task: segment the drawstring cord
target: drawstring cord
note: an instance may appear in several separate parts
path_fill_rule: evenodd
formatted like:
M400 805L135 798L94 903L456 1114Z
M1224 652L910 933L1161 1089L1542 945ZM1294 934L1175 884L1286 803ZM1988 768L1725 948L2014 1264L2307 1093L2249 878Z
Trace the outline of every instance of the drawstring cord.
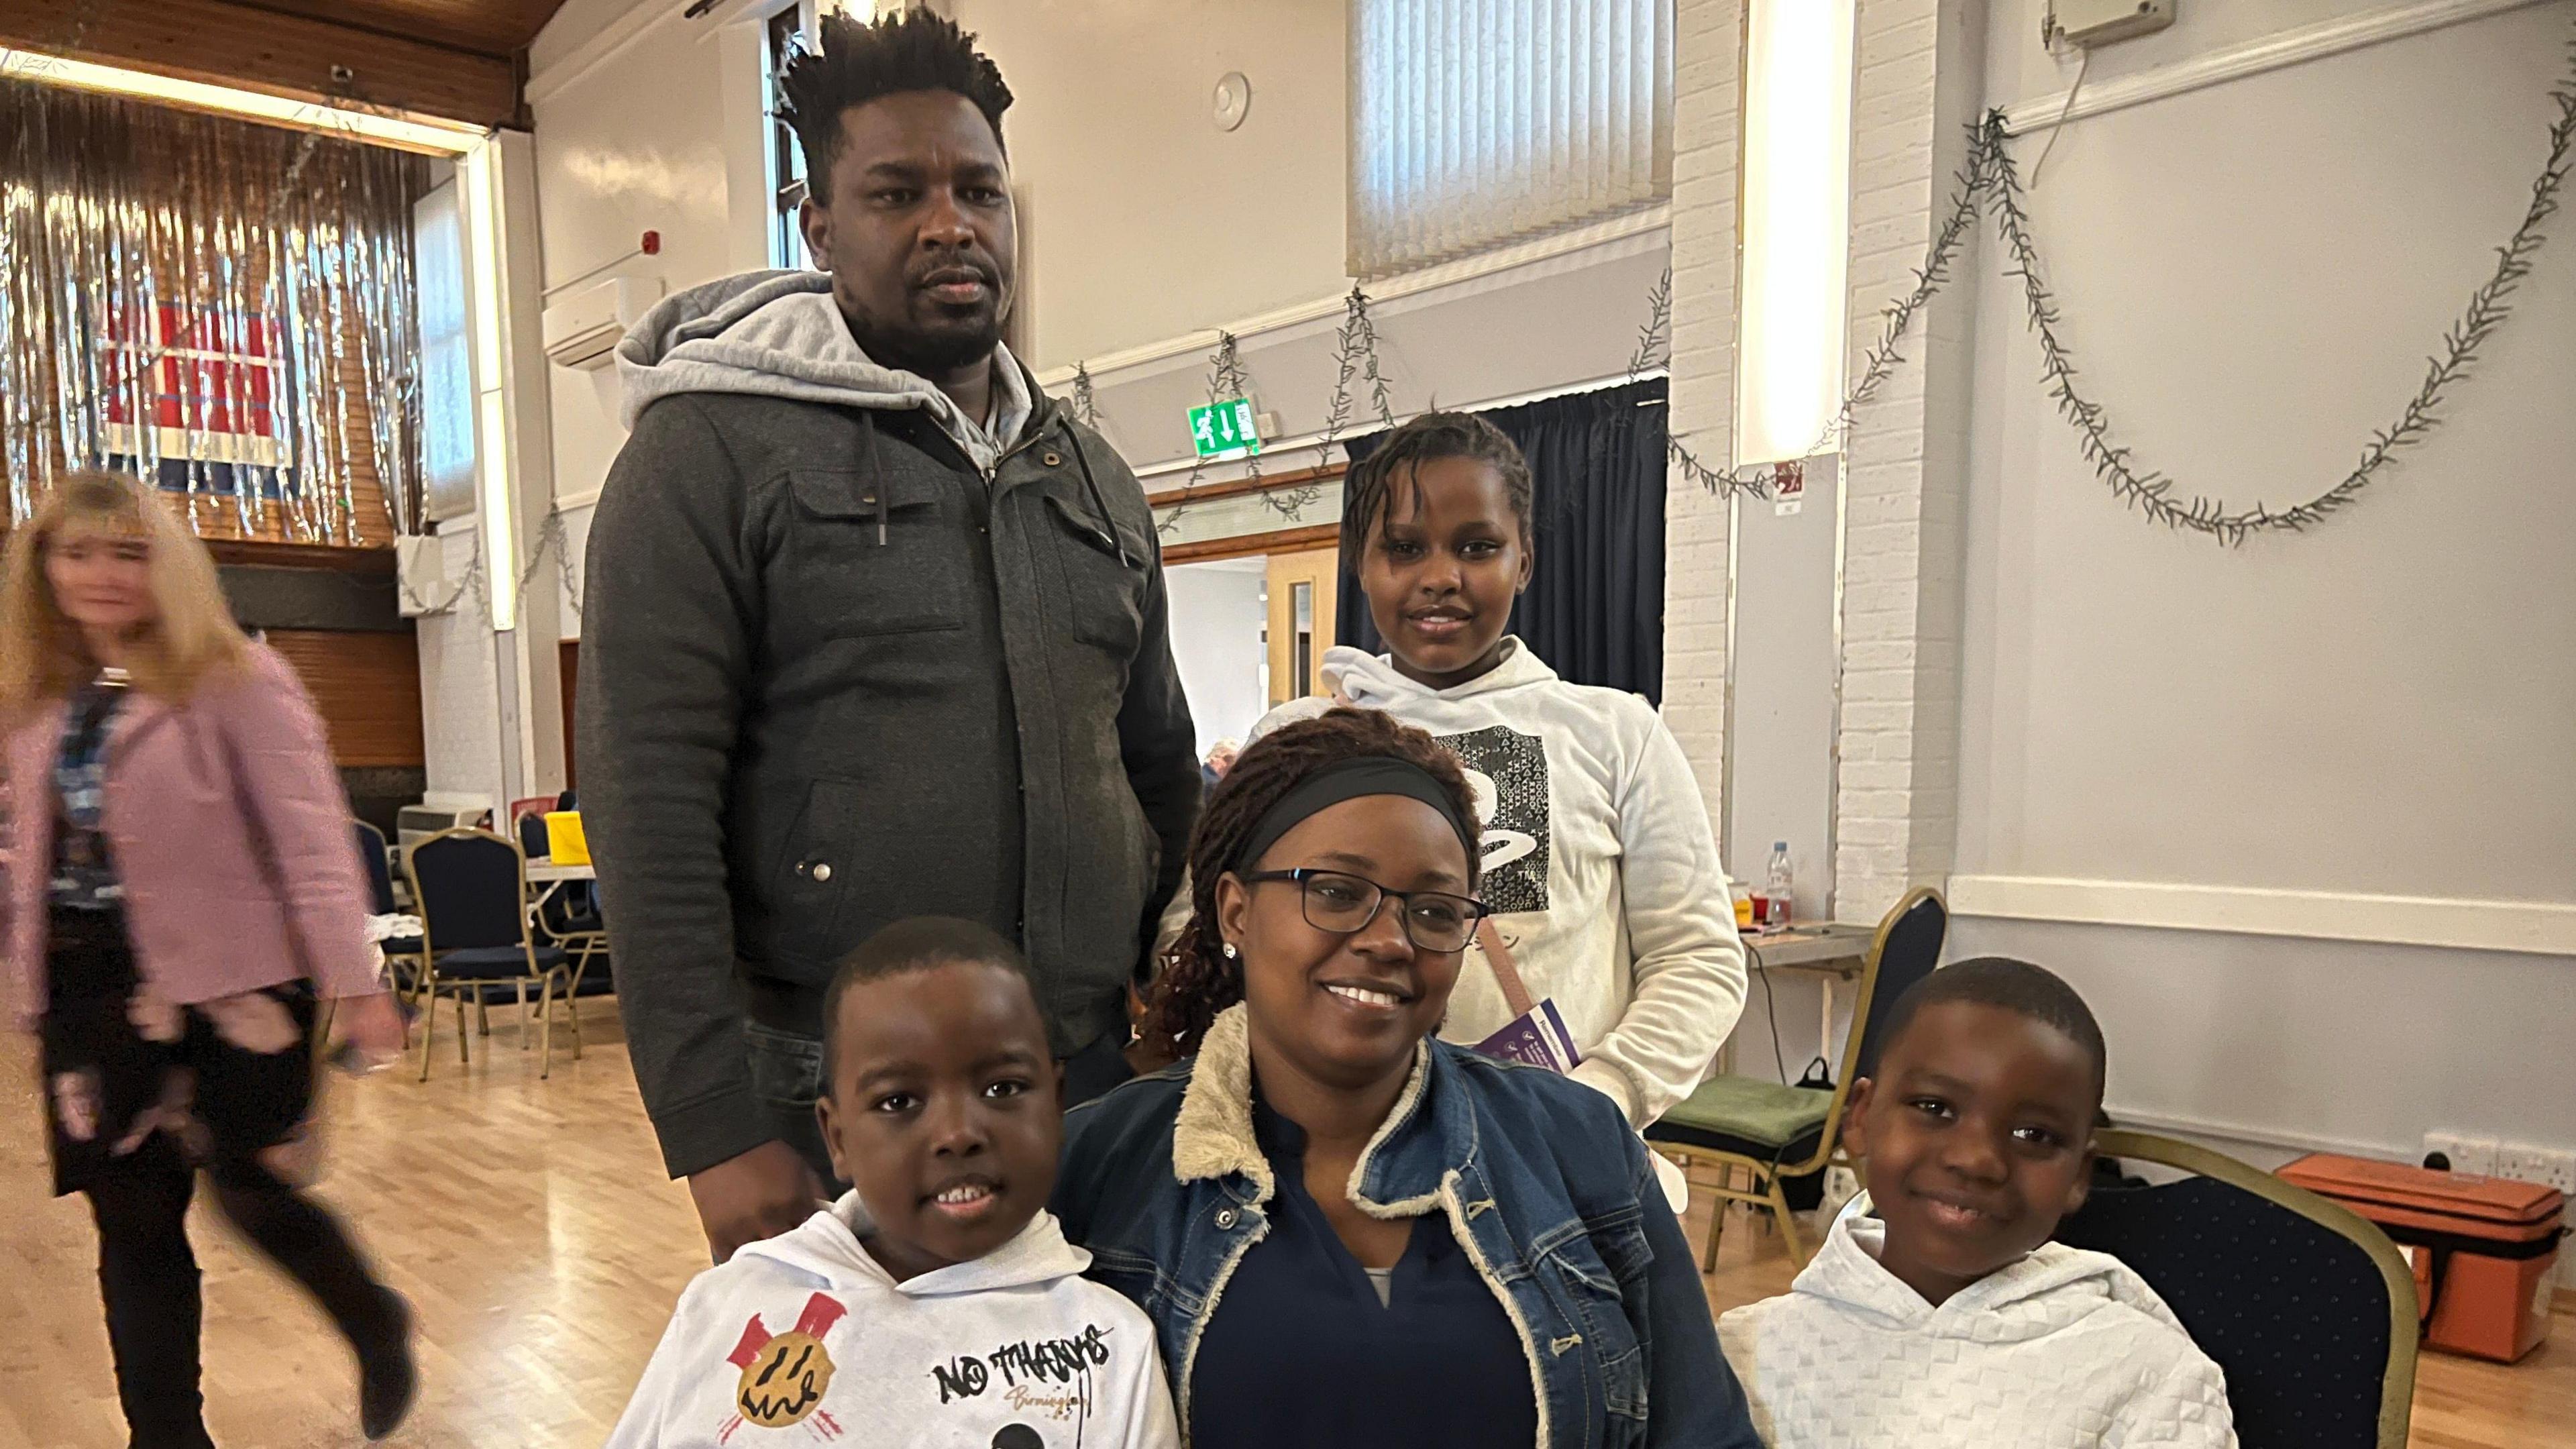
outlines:
M1101 518L1104 531L1124 567L1133 568L1138 566L1125 547L1103 494L1089 465L1078 435L1062 414L1058 413L1054 421L1064 432L1084 479L1089 499Z

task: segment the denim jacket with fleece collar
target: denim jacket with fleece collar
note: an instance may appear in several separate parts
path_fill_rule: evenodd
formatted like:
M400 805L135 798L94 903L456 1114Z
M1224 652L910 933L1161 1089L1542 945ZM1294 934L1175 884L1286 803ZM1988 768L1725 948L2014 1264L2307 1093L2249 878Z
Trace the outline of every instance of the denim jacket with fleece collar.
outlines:
M1362 1211L1387 1220L1437 1212L1500 1300L1529 1358L1540 1449L1627 1449L1631 1446L1760 1449L1740 1386L1720 1353L1696 1266L1634 1134L1602 1094L1544 1071L1503 1063L1441 1042L1424 1042L1404 1090L1354 1170L1352 1200ZM1218 1016L1194 1059L1129 1083L1067 1115L1064 1161L1053 1204L1069 1238L1092 1253L1091 1276L1134 1299L1155 1324L1186 1435L1194 1388L1221 1394L1224 1386L1191 1384L1197 1346L1235 1267L1267 1233L1275 1180L1252 1128L1250 1056L1243 1006ZM1283 1345L1283 1371L1293 1372L1293 1350Z

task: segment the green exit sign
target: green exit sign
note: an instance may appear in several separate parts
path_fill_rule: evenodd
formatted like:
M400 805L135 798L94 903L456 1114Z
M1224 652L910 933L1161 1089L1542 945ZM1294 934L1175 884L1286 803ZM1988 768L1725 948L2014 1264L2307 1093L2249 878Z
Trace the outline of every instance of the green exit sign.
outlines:
M1197 455L1204 460L1257 455L1262 446L1253 406L1248 399L1235 398L1189 409L1189 420Z

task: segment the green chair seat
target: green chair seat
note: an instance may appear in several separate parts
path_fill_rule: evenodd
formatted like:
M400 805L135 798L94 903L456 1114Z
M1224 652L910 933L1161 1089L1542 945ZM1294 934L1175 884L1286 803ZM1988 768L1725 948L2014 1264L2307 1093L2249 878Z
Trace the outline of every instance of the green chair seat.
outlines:
M1834 1104L1833 1091L1793 1086L1752 1078L1730 1075L1714 1077L1644 1131L1646 1139L1731 1153L1765 1162L1801 1162L1815 1153Z

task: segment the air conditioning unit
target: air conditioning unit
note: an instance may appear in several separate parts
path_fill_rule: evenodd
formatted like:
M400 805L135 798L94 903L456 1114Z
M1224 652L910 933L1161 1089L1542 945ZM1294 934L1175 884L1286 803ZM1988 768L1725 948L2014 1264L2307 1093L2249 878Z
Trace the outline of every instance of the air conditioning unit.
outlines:
M614 351L628 329L664 292L661 278L616 277L589 286L544 309L541 320L543 347L550 362L570 368L587 369L607 366Z
M400 808L397 819L397 845L403 852L441 830L479 825L490 819L490 804L462 795L442 795Z

